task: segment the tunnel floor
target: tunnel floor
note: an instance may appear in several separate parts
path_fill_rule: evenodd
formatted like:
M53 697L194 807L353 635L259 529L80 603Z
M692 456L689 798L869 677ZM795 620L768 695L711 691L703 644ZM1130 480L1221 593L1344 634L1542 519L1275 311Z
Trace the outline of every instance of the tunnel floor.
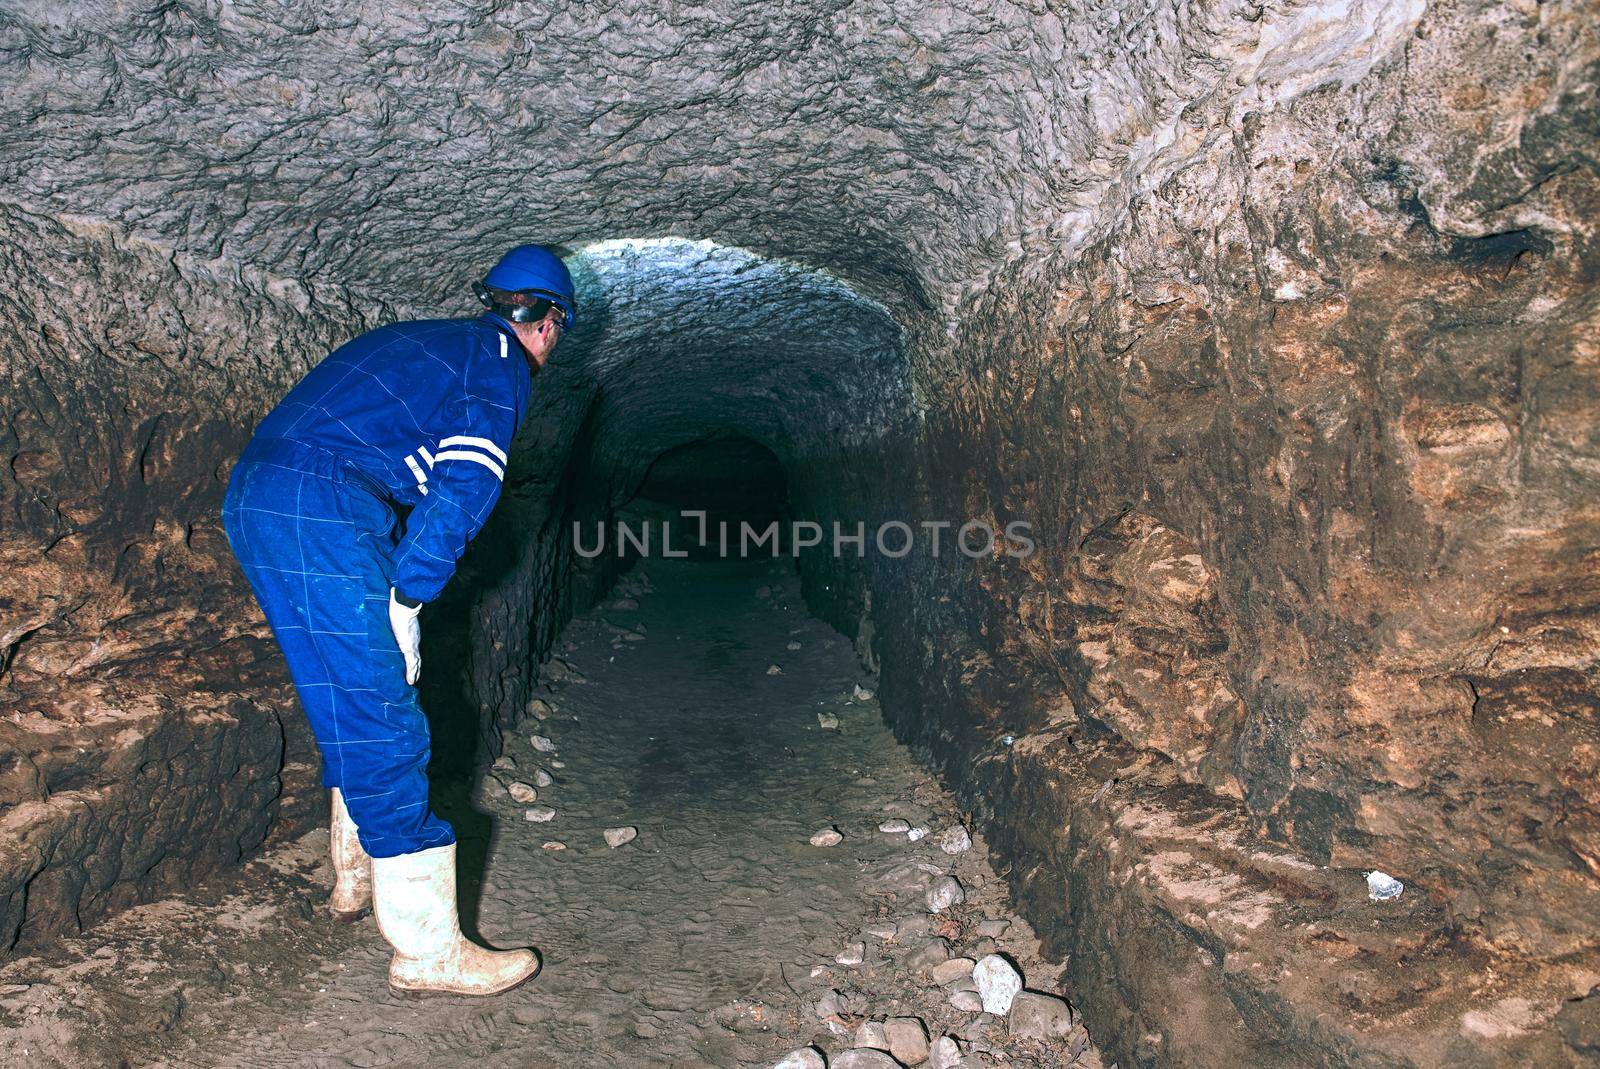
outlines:
M941 959L1000 951L1016 960L1030 989L1058 994L1059 965L1042 962L1028 926L1013 914L981 840L960 854L941 849L941 833L961 822L953 801L890 735L848 641L803 610L796 575L773 563L647 561L610 598L567 627L545 697L552 711L508 737L506 756L475 791L485 833L463 833L463 870L481 869L481 897L465 925L496 946L537 945L544 970L530 985L497 999L399 1001L385 987L388 951L370 918L349 927L328 919L325 830L269 852L232 877L124 913L80 936L0 968L0 1065L87 1066L770 1066L790 1050L811 1042L833 1057L854 1046L860 1025L900 1015L922 1018L932 1038L956 1036L971 1066L1097 1067L1099 1059L1082 1028L1040 1040L1010 1033L1007 1020L954 1007L951 996L971 980L942 987L929 970ZM555 818L533 823L504 787L543 768L554 778L537 799ZM931 881L953 873L966 888L966 902L931 916L924 895ZM895 817L932 831L918 842L877 828ZM602 832L618 825L638 828L634 841L611 849ZM811 835L833 825L844 835L836 847L812 846ZM854 943L865 944L859 965L836 960ZM554 754L535 749L534 733L554 741Z

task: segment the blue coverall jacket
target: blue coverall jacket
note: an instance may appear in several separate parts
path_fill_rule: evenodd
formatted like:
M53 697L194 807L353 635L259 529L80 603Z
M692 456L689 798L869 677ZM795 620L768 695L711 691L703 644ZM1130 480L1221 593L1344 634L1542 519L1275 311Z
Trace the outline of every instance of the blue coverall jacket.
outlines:
M392 856L453 842L453 832L429 807L426 774L430 738L415 688L405 683L402 657L388 622L389 587L413 601L431 601L443 590L467 544L480 530L499 497L512 439L527 410L532 378L523 349L506 321L489 313L476 319L403 322L372 330L338 348L306 375L262 422L233 471L223 509L224 528L281 648L324 759L324 784L341 789L363 845L371 856Z

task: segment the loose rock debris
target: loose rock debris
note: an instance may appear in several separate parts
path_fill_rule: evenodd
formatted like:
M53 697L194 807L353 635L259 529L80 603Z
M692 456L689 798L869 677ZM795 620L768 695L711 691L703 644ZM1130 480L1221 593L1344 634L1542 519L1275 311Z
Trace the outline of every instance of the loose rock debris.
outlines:
M876 706L853 695L864 676L847 641L801 611L795 577L771 569L653 561L654 591L630 575L619 592L636 607L593 609L568 625L559 680L546 679L539 736L507 734L504 758L472 796L490 827L457 823L463 856L483 859L463 880L466 924L494 946L536 945L545 970L528 986L495 999L396 1002L384 983L389 952L372 923L338 925L324 913L330 879L324 831L273 849L233 880L132 910L41 955L0 965L0 1063L73 1069L121 1064L191 1067L457 1065L488 1069L571 1066L1010 1067L1094 1069L1100 1062L1025 923L1009 912L1005 888L951 799L890 735ZM984 1011L974 967L999 953L1027 984L1013 996L1008 1017ZM605 613L625 610L658 635L612 663ZM527 807L490 775L521 767L543 804ZM792 634L801 644L778 677L764 670ZM528 826L555 820L564 831L558 840ZM821 730L815 711L821 704L841 730ZM749 596L758 581L770 587L767 598ZM972 848L947 854L964 835ZM819 830L831 848L810 845Z

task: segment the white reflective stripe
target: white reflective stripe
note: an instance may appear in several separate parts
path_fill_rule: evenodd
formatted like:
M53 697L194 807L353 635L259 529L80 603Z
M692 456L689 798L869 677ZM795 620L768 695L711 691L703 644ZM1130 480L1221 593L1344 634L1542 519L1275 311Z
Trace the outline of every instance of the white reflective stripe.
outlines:
M500 344L500 355L501 359L507 358L508 352L508 340L502 332L499 336Z
M458 450L443 451L436 455L436 461L453 460L469 460L484 466L493 472L497 478L503 480L504 470L499 464L480 453Z
M435 457L430 453L426 447L419 447L417 451L430 468L434 466L435 462Z
M440 443L441 448L457 445L469 446L483 449L504 464L508 463L508 456L501 449L490 440L481 437L461 436L443 438Z
M428 491L425 485L427 477L415 457L408 454L404 459L406 464L412 472L422 493L426 495Z

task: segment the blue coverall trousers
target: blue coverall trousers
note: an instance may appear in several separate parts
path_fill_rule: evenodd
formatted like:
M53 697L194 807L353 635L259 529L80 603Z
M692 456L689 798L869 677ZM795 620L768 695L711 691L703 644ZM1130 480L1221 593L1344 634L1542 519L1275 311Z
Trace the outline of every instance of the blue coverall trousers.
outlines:
M347 463L325 451L270 439L251 443L232 473L223 507L223 521L228 538L283 653L323 758L323 785L341 790L365 851L374 858L396 856L454 842L452 828L431 811L426 770L430 752L429 730L415 687L405 682L403 658L388 621L391 562L400 531L396 511Z

